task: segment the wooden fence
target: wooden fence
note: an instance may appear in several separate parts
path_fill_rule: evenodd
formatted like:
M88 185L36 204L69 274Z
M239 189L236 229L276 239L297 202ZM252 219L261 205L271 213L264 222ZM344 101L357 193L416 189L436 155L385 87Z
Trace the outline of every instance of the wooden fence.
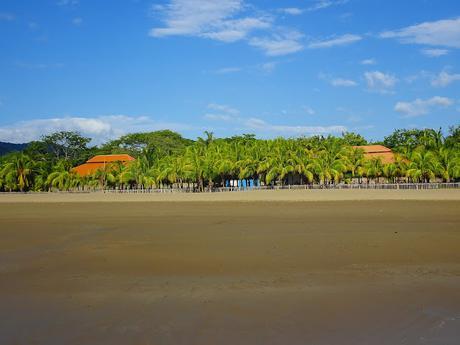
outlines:
M203 191L200 191L196 188L191 187L177 188L157 188L135 189L81 189L65 191L61 191L55 190L48 192L0 192L0 194L44 194L53 193L76 194L99 193L141 194L160 193L211 193L234 192L245 192L261 190L358 190L430 190L453 189L460 189L460 181L453 183L396 183L392 184L384 183L377 183L347 184L343 183L339 184L332 184L322 185L318 184L296 185L286 185L242 187L223 187L207 188Z
M324 185L314 184L300 185L268 186L246 187L225 187L205 188L204 193L237 192L243 192L259 190L348 190L352 189L365 190L422 190L445 189L460 189L460 183L410 183L388 184L384 183L380 184L372 183L374 184L332 184ZM165 193L202 193L195 188L183 187L185 188L142 189L113 189L99 190L100 192L109 193Z

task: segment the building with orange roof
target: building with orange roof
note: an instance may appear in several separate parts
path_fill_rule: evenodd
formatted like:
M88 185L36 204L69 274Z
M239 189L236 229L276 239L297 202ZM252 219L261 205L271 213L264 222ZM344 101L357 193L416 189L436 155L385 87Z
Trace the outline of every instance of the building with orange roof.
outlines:
M380 158L382 162L382 163L387 164L394 163L395 161L395 156L391 149L388 148L382 145L368 145L364 146L353 146L354 148L363 150L365 160L366 159Z
M136 159L127 154L115 154L113 155L98 155L90 159L85 163L74 168L73 171L77 173L78 175L82 177L94 174L98 170L103 169L109 164L120 162L126 165L135 160Z

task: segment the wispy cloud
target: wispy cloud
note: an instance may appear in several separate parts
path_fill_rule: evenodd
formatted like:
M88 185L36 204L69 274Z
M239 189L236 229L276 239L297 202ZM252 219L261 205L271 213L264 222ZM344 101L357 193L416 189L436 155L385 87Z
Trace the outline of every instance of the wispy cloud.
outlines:
M58 0L57 3L57 5L62 6L75 6L79 4L79 0Z
M267 29L271 27L271 24L267 18L244 18L226 21L220 29L212 31L204 32L201 36L215 40L226 42L234 42L246 38L251 31L259 29Z
M251 31L259 29L266 29L271 27L271 18L267 16L257 16L235 17L245 9L243 0L221 0L217 2L213 0L171 0L169 4L165 5L156 5L155 10L163 16L164 27L153 28L149 34L154 37L162 37L179 35L190 36L194 36L228 42L234 42L246 38Z
M359 84L355 81L350 79L340 78L336 78L330 75L331 74L326 74L322 72L318 74L318 78L321 80L325 81L335 87L353 87L358 85Z
M368 88L370 91L374 91L382 93L389 93L394 86L398 80L394 75L388 74L378 71L364 72L364 77L367 83Z
M249 42L249 44L265 51L266 55L271 56L278 56L291 54L299 51L304 48L301 40L303 36L301 33L295 31L292 31L279 34L273 34L272 36L263 38L257 37L252 38Z
M302 107L305 112L309 115L314 115L316 113L314 109L309 106L304 106Z
M460 17L453 19L447 19L430 22L425 22L420 24L407 27L393 31L387 31L380 34L380 37L385 38L396 38L402 43L417 44L455 48L460 48Z
M204 119L216 121L234 122L240 122L239 116L240 112L236 109L229 106L215 103L211 103L206 107L211 111L204 115Z
M213 73L218 74L230 74L240 72L242 71L242 68L238 67L224 67L213 71Z
M259 118L250 118L245 122L245 126L250 130L255 130L263 134L274 135L291 135L298 136L303 135L308 136L312 135L329 134L346 132L347 128L341 125L325 126L309 126L301 125L297 126L287 125L280 125L272 124L263 120Z
M428 79L433 79L433 74L425 70L422 70L414 74L408 76L403 79L406 82L410 84L419 80Z
M234 116L239 114L240 113L239 110L238 110L227 105L225 105L214 103L209 103L207 107L212 110L223 112L227 114L234 115Z
M397 102L394 109L399 112L405 115L402 117L415 117L428 114L433 107L447 107L453 104L453 100L445 97L436 96L425 100L421 99L417 99L411 102Z
M154 5L154 13L161 16L164 25L150 30L149 35L156 38L172 36L185 36L205 38L228 43L245 40L249 45L263 50L269 56L280 56L294 53L303 49L302 34L286 27L275 25L276 16L263 11L256 10L254 6L247 5L244 0L170 0L166 5ZM298 13L299 9L289 8L284 10L293 14Z
M262 63L264 64L259 65L259 67L262 71L266 73L270 73L273 72L278 64L278 63L274 61L269 61L271 62Z
M307 8L307 11L316 11L328 8L334 6L347 4L348 0L317 0L313 5Z
M311 135L340 133L346 131L346 127L341 125L325 126L288 125L282 124L273 124L259 118L253 117L246 118L240 115L240 111L227 105L211 103L207 108L213 111L204 115L205 119L218 122L223 122L227 127L232 126L237 131L241 130L255 132L261 135L272 136L281 135L298 136L303 135L307 136ZM305 112L310 115L315 114L315 111L309 107L304 107Z
M308 45L308 48L312 49L327 48L333 47L336 46L343 46L351 44L359 41L362 40L362 37L358 35L350 34L347 34L333 38L321 41L313 42Z
M430 57L438 57L443 56L449 53L449 50L445 49L422 49L421 52L424 55Z
M143 132L151 130L170 129L180 131L192 130L194 127L181 123L173 123L157 121L149 117L141 116L109 115L111 116L85 117L65 117L45 118L26 121L20 121L7 126L0 126L0 141L19 143L29 142L38 139L42 136L48 134L58 131L78 131L83 135L92 138L95 145L131 132Z
M294 15L294 16L303 14L305 11L305 10L300 8L294 7L291 7L287 8L282 8L278 10L279 12L290 15Z
M355 81L348 79L337 78L331 80L331 85L337 87L353 87L358 85Z
M431 81L431 85L435 87L445 87L456 81L460 81L460 74L450 74L446 71L442 71Z
M79 26L83 23L83 19L81 17L77 17L73 19L72 20L72 24L76 25L74 26Z
M376 65L377 63L376 59L372 58L368 58L370 59L365 59L361 61L361 64L364 65Z

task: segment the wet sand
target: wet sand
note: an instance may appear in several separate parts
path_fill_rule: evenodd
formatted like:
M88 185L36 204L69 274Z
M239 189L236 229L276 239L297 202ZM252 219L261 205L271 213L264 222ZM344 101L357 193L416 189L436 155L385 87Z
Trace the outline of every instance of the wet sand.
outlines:
M318 344L432 344L447 345L460 344L460 202L457 196L447 200L418 200L361 200L362 196L351 201L245 202L228 201L176 202L123 202L59 202L25 199L13 201L4 196L0 209L0 344L223 344Z

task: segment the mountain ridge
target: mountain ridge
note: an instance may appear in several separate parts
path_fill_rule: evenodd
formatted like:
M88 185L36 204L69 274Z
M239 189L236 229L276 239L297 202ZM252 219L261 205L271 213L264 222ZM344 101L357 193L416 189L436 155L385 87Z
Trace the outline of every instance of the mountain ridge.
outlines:
M0 156L11 152L15 152L24 150L27 146L29 144L25 143L21 144L17 144L6 142L1 142L0 140Z

